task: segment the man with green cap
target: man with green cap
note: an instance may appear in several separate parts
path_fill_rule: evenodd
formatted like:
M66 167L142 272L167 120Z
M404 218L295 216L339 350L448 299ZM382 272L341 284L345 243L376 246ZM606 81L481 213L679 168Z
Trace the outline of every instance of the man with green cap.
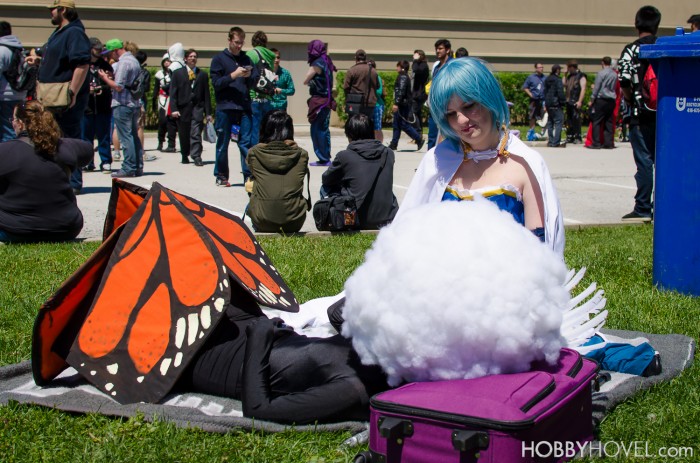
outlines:
M124 159L120 170L112 173L113 178L136 177L142 175L143 171L141 152L141 143L137 135L141 106L139 99L133 97L130 90L134 82L140 74L140 65L136 58L130 52L125 50L123 43L120 39L112 39L106 42L104 53L108 60L112 59L119 62L113 79L103 70L99 70L99 77L112 89L112 111L114 123L124 152Z

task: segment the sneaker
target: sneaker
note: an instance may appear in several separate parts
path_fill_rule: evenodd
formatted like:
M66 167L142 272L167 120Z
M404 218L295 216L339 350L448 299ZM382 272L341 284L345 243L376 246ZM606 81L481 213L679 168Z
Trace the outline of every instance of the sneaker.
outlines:
M397 144L391 143L388 146L388 148L392 150L392 151L396 151L398 147Z
M103 164L100 168L101 172L104 174L111 174L111 164Z
M120 161L122 158L121 152L117 150L114 150L112 154L113 160L116 161Z
M92 172L96 169L94 165L89 165L82 168L82 171L87 172Z
M168 153L173 153L177 151L175 147L172 147L170 146L166 148L161 151Z
M114 178L122 178L135 177L138 175L134 172L127 172L122 169L119 169L118 171L111 173L111 177Z
M651 215L644 215L640 214L635 211L633 211L620 218L624 222L643 223L647 223L652 221Z
M198 167L200 167L204 165L202 160L199 156L198 158L194 158L194 165Z
M316 162L312 162L309 164L310 166L319 167L324 167L332 165L330 161L324 162L318 161Z
M144 153L143 160L143 161L148 162L158 159L158 156L157 156L153 154L148 154Z
M422 147L423 147L425 143L425 139L423 138L419 139L421 140L416 141L417 148L416 151L420 151Z
M534 129L529 129L526 136L527 141L535 141L536 139Z
M216 186L223 187L230 187L231 185L227 179L222 177L217 177L216 180Z

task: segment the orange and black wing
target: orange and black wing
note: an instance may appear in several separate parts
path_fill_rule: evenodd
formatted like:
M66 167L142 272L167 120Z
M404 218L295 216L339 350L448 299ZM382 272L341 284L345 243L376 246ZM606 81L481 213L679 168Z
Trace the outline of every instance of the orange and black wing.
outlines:
M172 192L175 196L193 215L204 227L209 234L232 278L252 295L263 306L290 312L299 312L299 304L295 296L251 232L241 219L225 211L197 200L178 193Z
M113 179L112 187L103 229L103 240L106 240L112 232L122 224L127 222L131 218L148 194L149 190L145 188L117 179Z
M230 299L229 272L209 234L170 191L155 183L149 194L127 225L119 238L91 307L68 355L68 362L97 387L122 403L158 401L168 393L218 322Z

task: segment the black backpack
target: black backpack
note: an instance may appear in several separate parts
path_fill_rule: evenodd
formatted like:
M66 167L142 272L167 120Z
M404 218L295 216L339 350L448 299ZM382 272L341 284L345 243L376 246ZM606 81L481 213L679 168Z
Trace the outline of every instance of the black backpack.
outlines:
M254 90L257 93L264 96L270 96L275 94L275 81L277 80L277 76L272 69L271 65L263 58L261 53L257 49L253 49L258 56L258 61L255 65L258 70L259 76L258 80L255 85Z
M10 47L4 44L2 45L6 47L12 52L12 54L9 65L3 73L3 77L7 80L11 88L16 91L26 91L31 82L27 66L25 66L24 59L21 48Z
M147 69L141 68L139 73L136 79L134 80L129 88L132 98L137 100L141 100L146 93L150 86L150 82L151 78L150 73Z

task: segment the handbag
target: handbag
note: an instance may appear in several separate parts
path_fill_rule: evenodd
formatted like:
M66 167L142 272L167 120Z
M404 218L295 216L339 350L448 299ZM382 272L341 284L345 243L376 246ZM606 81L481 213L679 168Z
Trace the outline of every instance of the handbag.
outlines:
M205 129L203 135L203 139L208 142L211 143L216 143L217 139L217 136L215 128L214 123L210 121L206 123Z
M329 196L329 197L319 199L313 206L313 215L316 226L319 231L339 231L355 229L359 227L359 220L354 197L348 196Z
M68 109L71 103L73 93L70 87L71 82L47 83L37 82L36 89L37 98L45 108L52 109Z

